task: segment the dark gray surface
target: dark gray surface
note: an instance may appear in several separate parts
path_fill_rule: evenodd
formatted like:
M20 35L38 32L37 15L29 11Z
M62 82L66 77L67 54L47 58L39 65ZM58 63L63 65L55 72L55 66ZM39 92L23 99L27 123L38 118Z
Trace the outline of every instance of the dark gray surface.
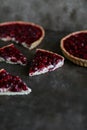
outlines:
M23 67L19 65L13 65L2 63L0 63L0 68L4 68L11 73L15 75L19 75L27 84L32 89L32 93L30 95L24 96L0 96L0 130L86 130L87 128L87 76L86 78L87 72L87 68L84 68L76 65L66 59L65 58L65 63L63 67L58 69L53 72L51 72L41 75L33 77L28 77L29 64L25 67ZM57 53L62 54L59 45L60 44L59 40L68 33L55 32L51 31L46 31L46 36L42 43L37 47L50 50ZM29 63L35 52L35 49L31 51L29 51L26 49L20 46L16 45L28 58ZM6 44L6 43L0 41L0 46L2 46Z
M44 28L49 29L60 31L67 30L75 31L80 30L87 29L87 17L86 19L87 13L87 0L0 0L0 22L9 21L15 21L20 20L25 21L29 21L42 25Z

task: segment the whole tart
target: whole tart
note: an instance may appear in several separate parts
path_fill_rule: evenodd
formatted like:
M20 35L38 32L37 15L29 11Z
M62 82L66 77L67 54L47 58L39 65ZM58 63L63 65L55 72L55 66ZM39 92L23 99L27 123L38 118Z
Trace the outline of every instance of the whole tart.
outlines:
M44 37L45 33L44 28L39 25L33 23L20 21L12 21L14 22L10 22L0 23L0 39L4 41L14 41L16 43L20 44L29 49L33 49L34 48L38 45L40 44Z
M87 30L83 31L80 31L72 33L68 35L61 39L61 47L62 51L66 58L67 58L74 63L81 66L87 67Z
M60 55L50 51L42 49L37 49L33 59L31 63L31 65L29 71L29 76L32 76L41 74L46 73L50 71L53 71L58 68L63 66L64 62L64 58Z
M23 66L27 64L27 58L22 54L24 53L20 52L20 50L15 47L14 44L10 44L5 46L4 45L1 49L0 47L0 62L5 61L7 63L14 64L18 64L23 65Z
M25 82L23 82L21 78L19 76L15 76L9 73L4 69L0 69L0 95L22 95L29 94L31 91L31 89L27 86Z

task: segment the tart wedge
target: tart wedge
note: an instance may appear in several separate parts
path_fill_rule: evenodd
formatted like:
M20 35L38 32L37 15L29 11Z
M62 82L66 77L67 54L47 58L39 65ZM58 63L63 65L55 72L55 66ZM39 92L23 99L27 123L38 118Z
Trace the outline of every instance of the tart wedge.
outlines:
M1 48L0 49L0 62L4 61L11 64L15 64L26 65L27 63L27 58L18 50L20 49L18 49L13 45L15 44L10 44L5 46Z
M5 69L1 69L0 72L0 95L23 95L28 94L32 91L31 90L22 80L19 76L14 76L6 71Z
M53 52L46 50L42 49L38 49L37 48L36 53L33 60L32 60L29 72L29 76L32 76L42 74L50 71L54 71L56 69L60 67L64 64L64 58L61 56Z

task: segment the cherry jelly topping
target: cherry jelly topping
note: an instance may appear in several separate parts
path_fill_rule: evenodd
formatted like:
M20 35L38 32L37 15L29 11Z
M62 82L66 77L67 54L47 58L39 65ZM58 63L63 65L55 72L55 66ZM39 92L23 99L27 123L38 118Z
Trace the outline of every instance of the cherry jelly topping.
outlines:
M47 51L43 51L38 49L31 64L31 66L29 72L30 73L34 72L38 70L41 70L45 67L47 67L51 65L53 66L52 70L60 60L61 61L62 61L62 57L54 53L51 53ZM51 71L51 70L52 69L48 70Z
M3 69L0 73L0 90L1 88L4 89L4 88L10 90L8 91L17 92L24 90L25 92L27 90L27 86L26 85L18 76L14 76L10 74L7 72L5 72L7 71Z
M13 44L6 46L2 48L0 48L0 57L3 57L6 61L9 57L11 59L8 59L12 62L15 62L13 63L18 62L24 64L28 63L27 62L27 58L16 48Z
M4 38L8 37L15 38L15 42L16 40L18 43L22 43L25 42L28 46L32 45L30 44L37 40L42 36L42 30L38 27L34 25L28 24L13 23L9 23L6 25L1 25L0 28L0 38Z
M87 32L82 32L71 36L64 40L64 47L66 50L67 51L72 55L79 58L86 59L87 59Z

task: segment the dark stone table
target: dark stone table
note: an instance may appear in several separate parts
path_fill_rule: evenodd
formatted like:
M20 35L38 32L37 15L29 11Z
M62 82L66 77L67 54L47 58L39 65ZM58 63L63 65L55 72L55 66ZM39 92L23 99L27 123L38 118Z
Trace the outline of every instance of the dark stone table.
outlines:
M29 65L32 58L35 52L35 49L31 51L30 51L26 49L21 46L15 45L27 56L28 60L28 65L24 67L19 65L13 65L4 63L0 63L0 69L5 68L6 70L14 75L19 75L27 84L32 89L32 93L26 96L0 96L0 130L86 130L87 128L87 76L87 68L81 67L74 64L66 59L65 58L65 62L64 66L58 69L53 72L50 72L42 75L31 77L28 76ZM60 39L68 33L60 32L46 31L46 35L44 40L43 41L38 47L39 48L47 49L57 53L62 54L60 48ZM7 44L9 44L1 41L0 42L0 47Z

